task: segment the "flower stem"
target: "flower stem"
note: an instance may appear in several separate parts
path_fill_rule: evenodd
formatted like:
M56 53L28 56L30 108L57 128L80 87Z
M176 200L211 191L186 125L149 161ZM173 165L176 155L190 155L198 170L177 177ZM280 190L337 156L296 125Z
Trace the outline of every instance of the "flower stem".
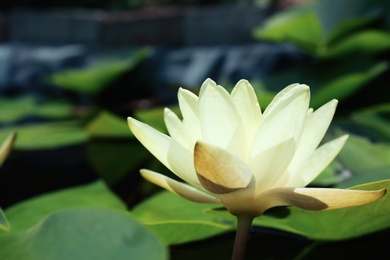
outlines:
M232 260L243 260L245 256L245 253L248 239L250 232L250 230L254 217L245 215L239 215L241 216L237 216L237 228L234 245L233 251Z

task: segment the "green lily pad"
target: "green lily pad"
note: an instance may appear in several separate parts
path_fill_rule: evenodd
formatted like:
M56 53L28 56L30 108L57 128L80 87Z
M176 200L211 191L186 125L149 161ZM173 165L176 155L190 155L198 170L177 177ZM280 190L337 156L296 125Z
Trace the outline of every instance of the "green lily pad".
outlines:
M87 145L87 158L91 165L99 175L103 179L110 185L115 184L132 171L136 171L138 175L139 168L141 168L144 161L150 157L150 153L137 141L133 140L113 140L92 140Z
M86 128L87 133L92 137L103 138L132 138L134 137L129 128L127 124L127 118L121 118L107 111L102 111L92 120L88 124Z
M372 22L376 19L375 15L371 14L366 14L359 16L355 16L347 18L343 17L343 19L337 22L333 29L328 36L327 39L328 44L331 44L337 41L342 39L347 35L352 32Z
M216 205L195 203L187 200L167 191L163 191L140 204L131 210L131 215L146 225L166 244L171 245L194 241L203 239L230 231L235 227L235 222L226 218L211 215L206 213L212 208L216 208Z
M94 137L87 145L87 157L93 168L94 168L101 178L111 185L118 181L136 167L141 167L141 163L148 157L150 156L149 152L137 141L135 141L134 137L127 124L127 119L118 117L107 111L103 111L87 125L86 130L90 137Z
M363 126L371 131L372 135L369 136L377 139L390 142L390 103L386 103L384 104L377 105L373 107L367 108L352 115L352 121L356 123L360 126Z
M254 36L261 39L279 42L290 42L299 47L304 51L313 56L324 57L335 57L360 50L370 54L374 53L380 50L384 50L383 46L387 41L387 37L382 37L382 35L375 35L368 33L357 34L356 37L348 38L349 34L360 29L361 30L378 18L378 12L371 12L372 10L365 12L364 2L354 3L353 7L346 1L328 1L299 5L276 14L267 19L262 25L254 31ZM376 39L385 40L385 42L367 42L371 39L372 40ZM370 6L372 9L377 3ZM377 6L379 11L382 7Z
M346 55L361 54L371 55L386 51L390 49L390 33L384 31L374 30L366 30L364 31L355 33L341 40L328 48L327 52L323 54L323 57L330 58L346 56Z
M43 103L37 103L34 97L30 96L22 96L24 97L12 98L0 98L0 111L7 111L0 114L0 122L8 122L17 121L29 116L36 116L45 118L49 119L53 119L64 118L72 116L73 110L72 105L64 101L60 100L54 100Z
M1 207L0 210L0 230L4 231L8 231L10 228L9 222L8 221Z
M311 54L315 54L318 50L317 49L323 41L323 30L320 22L315 12L314 12L308 8L303 8L301 9L292 9L274 16L269 19L259 28L254 31L254 36L265 40L279 42L292 42L303 50Z
M56 211L67 208L86 207L103 208L125 210L125 205L112 193L109 190L103 182L100 181L95 183L87 185L54 192L52 193L46 194L27 200L8 208L5 212L12 228L10 229L8 233L13 233L27 230L28 229L35 225L48 215Z
M342 181L335 185L335 187L340 188L344 188L371 182L383 180L388 179L390 179L390 165L386 165L381 168L375 169L370 170L365 172L361 172L357 175L355 175L352 177Z
M87 141L88 137L80 122L78 121L69 121L65 122L46 123L30 125L24 125L13 127L7 127L0 129L0 140L4 140L11 131L14 131L18 133L18 137L15 142L14 147L17 149L31 150L32 149L47 149L83 143Z
M69 209L55 212L49 215L40 222L26 231L7 235L0 237L0 259L16 260L20 259L31 260L44 260L55 259L59 260L74 259L142 259L146 260L153 259L167 259L167 251L161 243L149 230L133 219L126 213L106 209L85 208Z
M333 99L337 99L341 101L345 100L368 86L369 83L383 74L388 68L388 63L365 58L360 56L342 60L323 60L322 62L310 63L309 65L293 67L293 68L282 70L266 77L263 82L264 88L270 91L277 92L286 86L292 83L299 83L309 85L312 93L311 102L311 107L316 109L327 102ZM374 87L370 92L373 94L368 98L375 98L376 87L380 88L380 85Z
M76 92L88 94L93 96L99 93L112 82L119 77L136 66L149 55L149 51L146 49L141 49L135 53L129 59L123 60L103 60L83 69L74 69L57 72L46 79L49 83L53 84L62 88Z
M390 143L374 143L366 138L355 135L350 135L349 139L341 151L337 158L338 161L342 163L344 169L350 172L350 178L339 183L335 186L343 188L364 183L377 181L385 179L390 179Z
M346 181L344 180L350 176L345 176L337 173L342 172L343 168L343 165L336 159L327 167L324 170L317 178L312 181L311 186L317 186L328 187L334 185L336 185L344 181ZM351 185L346 186L349 187L353 185Z
M338 159L342 162L345 167L354 173L357 174L374 170L379 169L390 166L390 143L373 143L366 138L355 135L351 135L342 150L338 156Z
M318 107L323 104L324 104L330 100L335 99L342 100L346 98L357 91L362 88L370 81L385 71L388 67L388 62L381 62L366 71L362 71L351 73L335 79L327 83L320 88L316 91L311 99L311 103L313 107Z

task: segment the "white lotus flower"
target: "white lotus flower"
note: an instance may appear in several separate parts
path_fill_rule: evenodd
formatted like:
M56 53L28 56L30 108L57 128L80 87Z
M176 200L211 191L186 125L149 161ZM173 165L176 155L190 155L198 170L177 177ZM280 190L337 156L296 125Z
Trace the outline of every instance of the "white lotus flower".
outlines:
M249 82L245 80L238 81L230 95L223 87L217 85L214 81L207 79L200 89L199 97L185 89L179 89L178 96L179 104L183 119L179 119L170 109L165 109L165 121L170 137L133 118L128 118L129 127L139 141L160 161L187 184L177 181L155 172L144 169L140 171L144 178L191 201L222 204L232 215L256 217L271 207L293 205L304 209L315 210L332 209L367 204L385 195L385 190L369 191L317 188L303 188L316 178L341 150L348 136L342 136L318 147L330 123L335 111L337 100L332 100L315 111L309 108L310 91L308 86L300 84L293 84L281 90L262 114L255 92Z

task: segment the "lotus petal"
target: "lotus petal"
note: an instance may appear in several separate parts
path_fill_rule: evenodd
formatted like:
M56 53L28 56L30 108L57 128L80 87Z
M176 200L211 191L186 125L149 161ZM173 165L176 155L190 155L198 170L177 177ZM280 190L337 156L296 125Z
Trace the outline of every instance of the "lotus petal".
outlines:
M247 188L252 180L253 175L250 169L241 159L227 151L219 147L200 142L198 142L195 146L194 158L195 168L200 182L206 190L215 194L220 194L229 193L239 189L243 189Z
M216 198L209 195L191 186L177 181L156 172L144 169L143 168L140 172L143 177L147 180L159 186L180 196L191 201L201 203L205 203L220 204L220 201Z

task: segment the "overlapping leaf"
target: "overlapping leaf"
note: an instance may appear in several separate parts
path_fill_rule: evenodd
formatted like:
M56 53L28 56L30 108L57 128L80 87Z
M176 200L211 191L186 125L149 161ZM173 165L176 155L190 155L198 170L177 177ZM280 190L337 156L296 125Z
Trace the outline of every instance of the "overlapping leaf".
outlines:
M342 57L348 55L359 54L363 54L372 55L389 50L390 48L390 33L384 31L376 30L367 30L355 33L341 40L335 45L328 48L327 52L322 55L327 58Z
M56 211L68 208L85 207L103 208L124 210L125 206L118 198L109 191L105 184L101 182L98 182L84 186L76 187L42 195L20 203L8 208L5 212L12 227L9 233L13 233L25 230L35 225L48 215Z
M0 98L0 111L5 111L0 114L0 122L7 122L18 121L30 116L43 118L47 119L68 118L73 115L73 109L72 105L64 101L60 100L54 101L50 101L43 103L39 103L31 96L22 96L24 97L12 98Z
M146 228L127 214L123 203L112 193L108 189L101 181L92 184L68 189L47 194L25 201L6 210L7 216L12 228L7 232L0 233L0 259L21 259L33 260L52 259L149 259L167 259L166 249L158 239Z
M370 68L368 70L349 73L338 78L329 80L326 84L321 86L311 99L311 103L313 107L318 107L323 104L332 99L338 99L339 101L343 100L362 89L368 82L378 76L385 71L388 67L387 62L381 62Z
M147 49L141 49L126 60L121 59L119 60L103 60L88 67L83 69L77 69L62 71L56 73L48 77L47 81L55 85L75 92L88 94L93 96L99 93L112 82L125 72L130 70L136 66L141 61L146 58L149 52Z
M230 231L234 229L234 221L224 217L215 216L205 213L216 205L200 204L189 201L167 191L163 191L135 207L131 212L133 216L146 225L165 243L170 245L177 244L203 239Z
M336 185L343 188L355 185L386 179L390 179L390 143L373 143L366 138L352 135L339 155L338 159L346 170L350 172L350 178Z
M383 141L390 142L390 103L384 103L382 104L378 104L374 106L364 109L356 113L353 113L351 120L359 126L363 127L369 131L369 137L373 139L378 140L378 139Z
M0 237L0 259L16 260L20 259L29 260L43 260L56 259L60 260L73 259L138 259L143 260L156 259L167 259L167 253L164 247L158 239L146 228L123 212L114 211L106 209L86 208L60 210L49 215L37 224L27 230L17 233L8 234L5 236Z
M86 130L91 137L102 138L132 138L133 136L127 125L126 118L121 118L107 111L101 111L95 118L88 123Z
M2 209L0 207L0 230L3 231L8 231L10 228L8 220L5 215Z
M23 125L15 127L5 127L0 130L0 140L4 140L10 131L15 131L19 134L14 146L17 149L45 149L82 143L87 141L88 137L80 122L76 120L74 121L70 121L54 123L46 123L30 125Z
M358 51L363 53L370 54L376 53L385 50L389 48L388 34L384 31L366 31L354 33L357 29L364 29L365 26L375 20L379 16L373 10L378 3L374 4L363 13L365 2L361 0L352 7L345 1L324 1L316 4L303 5L281 12L270 18L260 27L254 31L255 37L278 42L291 42L313 56L331 58L353 53Z
M103 179L110 185L117 183L119 181L125 176L131 172L138 172L143 163L146 159L151 157L149 152L143 147L140 144L130 140L93 140L88 143L86 151L88 160L94 169L102 179Z

